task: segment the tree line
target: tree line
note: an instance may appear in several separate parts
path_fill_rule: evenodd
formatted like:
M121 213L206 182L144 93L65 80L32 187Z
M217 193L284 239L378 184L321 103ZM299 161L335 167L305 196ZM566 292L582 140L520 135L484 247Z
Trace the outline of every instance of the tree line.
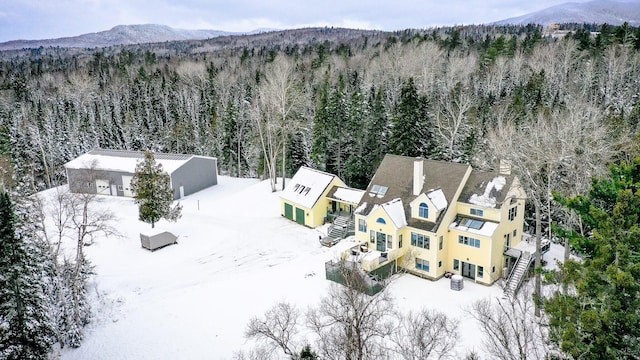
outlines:
M584 223L589 208L554 200L588 195L594 178L609 178L609 165L629 161L638 154L639 30L625 24L620 27L601 26L597 36L580 27L560 40L546 35L540 26L472 26L391 32L360 32L342 29L311 29L245 37L95 49L40 49L0 52L0 184L17 198L65 183L64 163L94 147L198 154L217 157L221 174L269 178L275 192L276 176L289 177L304 164L340 175L350 186L365 188L385 153L467 163L481 169L496 169L500 160L508 160L528 192L528 230L565 243L567 260L571 248L590 258L612 246L589 240L591 230L606 223ZM86 241L90 198L59 197L56 227L64 234L72 229L77 236L77 253L72 257L53 256L50 279L64 281L56 298L72 297L74 306L58 318L70 325L56 341L73 346L80 343L82 326L89 320L82 291L91 268L81 251ZM567 352L581 352L575 327L552 333ZM565 296L594 278L576 276L555 280L565 286ZM623 250L630 263L620 272L634 274L635 250ZM35 241L45 233L34 232L25 238ZM537 310L544 305L537 285ZM568 303L557 303L557 309L566 309ZM591 270L607 270L600 263ZM97 228L111 232L107 223Z

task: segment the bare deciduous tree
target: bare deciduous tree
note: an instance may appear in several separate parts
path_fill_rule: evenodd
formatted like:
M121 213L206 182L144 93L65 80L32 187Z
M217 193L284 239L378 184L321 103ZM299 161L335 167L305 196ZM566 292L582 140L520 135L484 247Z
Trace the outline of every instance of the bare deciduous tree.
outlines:
M280 302L265 312L264 318L255 317L251 319L245 332L245 337L268 343L272 348L278 348L283 351L286 355L293 357L297 352L297 345L294 340L294 338L298 331L299 310L293 305L285 302Z
M351 360L380 359L386 357L387 351L382 341L389 336L393 330L391 319L393 304L391 297L386 289L373 296L364 294L362 285L364 280L361 274L355 271L351 272L345 272L346 286L332 284L327 296L322 299L318 308L309 310L307 317L308 324L312 330L318 337L318 349L320 358L334 360L342 359Z
M505 299L483 299L475 302L467 312L472 317L478 322L483 338L484 350L494 358L505 360L529 360L546 359L551 350L546 341L546 332L541 318L534 316L534 302L530 288L523 288L517 297Z
M410 312L407 314L397 313L398 323L390 337L394 345L394 351L401 359L407 360L445 359L451 357L459 336L458 331L458 322L449 318L443 313L426 309L416 312Z

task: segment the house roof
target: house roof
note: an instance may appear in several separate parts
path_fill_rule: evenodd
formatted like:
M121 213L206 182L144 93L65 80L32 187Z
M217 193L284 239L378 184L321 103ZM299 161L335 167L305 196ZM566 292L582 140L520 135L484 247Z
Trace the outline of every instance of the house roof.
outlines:
M505 200L506 196L510 189L515 177L514 175L505 175L493 172L477 170L473 170L463 189L459 198L459 201L483 207L495 208L500 206Z
M338 186L333 186L327 195L328 198L334 199L343 202L354 204L359 204L361 200L365 193L365 191L363 190Z
M282 192L280 196L281 198L311 209L330 184L333 179L338 177L337 176L324 172L306 167L302 166L296 173Z
M88 169L92 167L96 170L118 171L119 172L134 173L138 161L144 158L144 152L138 151L114 150L96 148L72 160L65 164L65 168L78 169ZM157 163L162 165L163 170L170 174L196 156L194 155L162 153L154 153L154 157Z
M357 209L358 213L367 216L376 204L380 205L389 202L394 199L401 199L404 208L405 218L410 226L426 230L432 231L437 227L439 220L435 223L411 218L410 205L411 201L417 197L413 193L413 171L415 158L388 154L383 159L367 189ZM423 170L424 180L422 188L423 193L432 194L432 200L440 205L453 203L455 194L469 168L469 165L430 160L424 159ZM389 188L384 193L371 191L376 185Z

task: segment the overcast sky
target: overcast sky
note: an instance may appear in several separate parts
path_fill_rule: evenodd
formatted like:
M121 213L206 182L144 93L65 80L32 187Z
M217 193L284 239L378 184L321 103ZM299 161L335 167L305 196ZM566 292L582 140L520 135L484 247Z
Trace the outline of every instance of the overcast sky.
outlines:
M312 2L303 0L231 0L227 1L213 0L0 0L0 42L19 39L33 40L71 36L107 30L120 24L161 24L184 29L205 29L231 31L249 31L262 28L285 29L312 26L331 26L367 29L396 30L410 28L424 28L442 25L479 24L522 15L566 2L585 2L586 0L376 0L317 0Z

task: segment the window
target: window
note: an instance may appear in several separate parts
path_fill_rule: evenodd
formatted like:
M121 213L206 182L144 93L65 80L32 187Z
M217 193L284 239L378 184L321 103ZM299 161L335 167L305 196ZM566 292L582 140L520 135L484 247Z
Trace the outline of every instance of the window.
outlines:
M510 208L508 212L508 218L511 222L512 221L517 217L517 206L513 206L515 207Z
M403 244L403 236L401 233L399 236L399 248L402 248Z
M492 273L495 273L495 266L492 266Z
M430 261L417 258L416 257L415 264L416 269L426 271L428 272L430 269L429 262Z
M468 236L459 235L459 244L467 245L470 246L478 248L480 248L480 240L478 239L467 237Z
M514 229L513 232L513 238L514 240L517 234L517 229Z
M438 261L438 267L441 268L442 266L442 261Z
M373 196L383 197L387 192L388 191L388 187L386 186L377 185L373 185L370 192L370 195Z
M374 230L370 230L370 242L373 243L375 242L375 232Z
M430 249L430 238L427 236L422 234L412 233L411 234L411 245L414 246L426 249Z
M117 185L117 190L119 191L123 191L123 189L122 185Z
M440 236L439 239L439 250L442 250L443 248L443 236Z
M294 192L298 190L300 187L300 185L299 184L295 184L293 188L293 190Z
M359 219L358 224L358 230L361 232L367 232L367 225L365 220L363 219Z
M387 235L387 250L391 250L393 247L393 240L391 235Z
M382 218L378 218L376 221L376 223L385 224L386 224L386 221Z
M309 193L310 189L308 186L304 191L304 195L307 195Z
M479 230L480 229L481 229L484 224L484 221L477 220L468 218L462 218L460 221L460 226L464 226L470 228Z
M453 267L454 271L458 271L459 269L459 261L458 259L454 259L453 262Z
M419 217L426 218L428 218L428 205L425 203L420 203L419 208Z
M483 216L483 210L479 209L470 208L470 214L473 215L481 217Z
M478 266L477 269L477 277L482 278L484 275L484 270L483 266Z

